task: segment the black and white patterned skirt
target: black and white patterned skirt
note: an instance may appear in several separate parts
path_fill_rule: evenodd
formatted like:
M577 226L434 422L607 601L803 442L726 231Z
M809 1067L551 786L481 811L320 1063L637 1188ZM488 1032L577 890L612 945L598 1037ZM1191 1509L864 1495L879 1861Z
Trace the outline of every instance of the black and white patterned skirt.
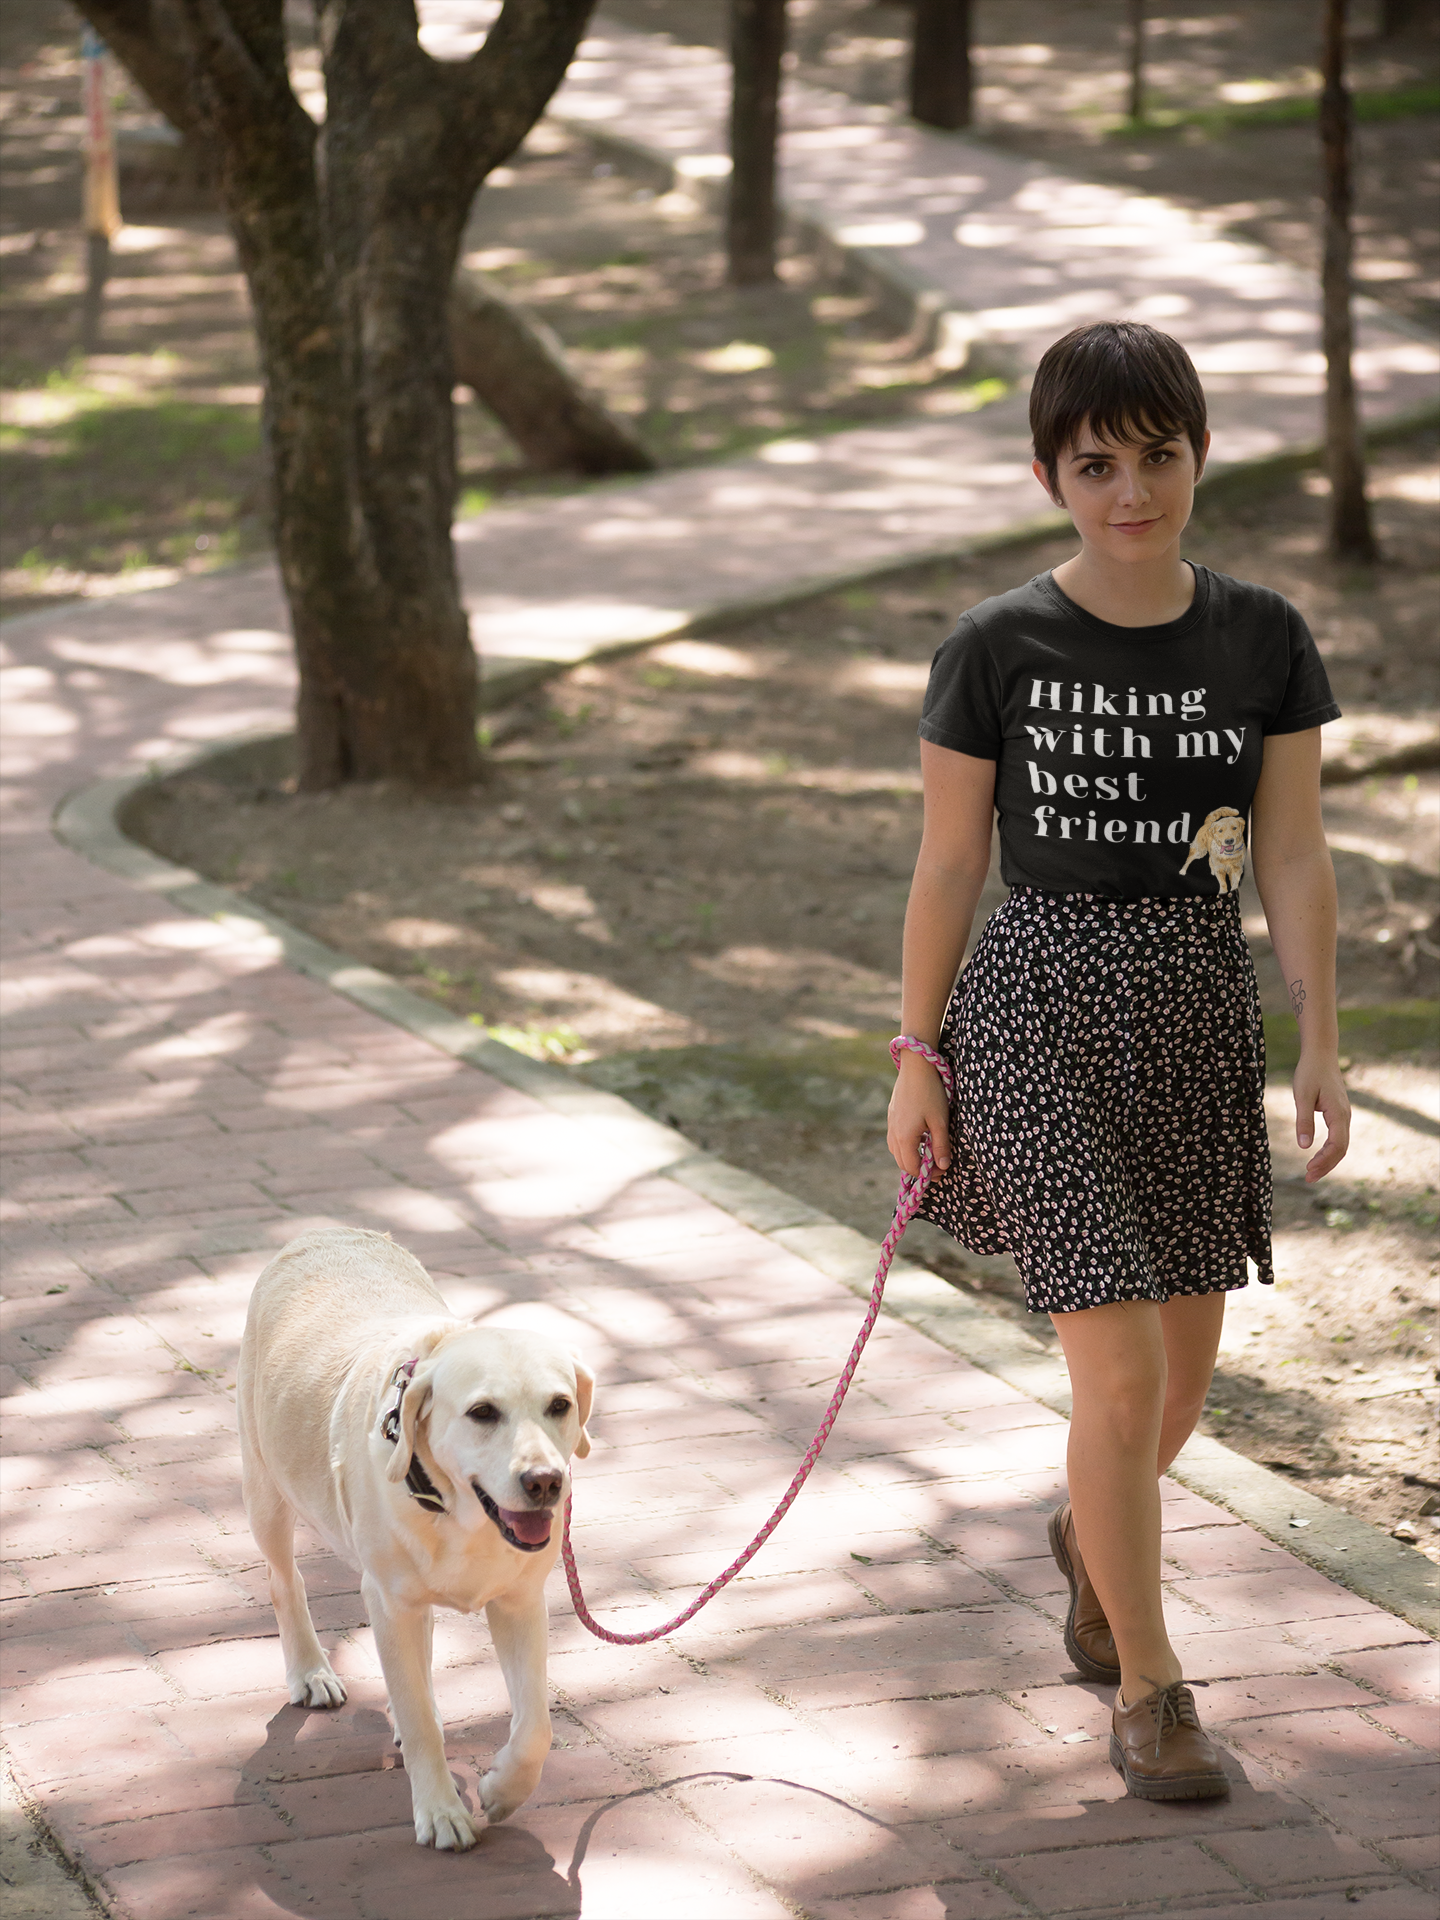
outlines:
M1270 1284L1271 1171L1264 1113L1264 1044L1259 999L1236 896L1124 899L1017 888L988 921L951 997L939 1045L955 1067L951 1169L932 1180L920 1213L977 1254L1013 1253L1033 1311L1064 1312L1116 1301L1153 1300L1237 1289L1247 1284L1247 1259Z

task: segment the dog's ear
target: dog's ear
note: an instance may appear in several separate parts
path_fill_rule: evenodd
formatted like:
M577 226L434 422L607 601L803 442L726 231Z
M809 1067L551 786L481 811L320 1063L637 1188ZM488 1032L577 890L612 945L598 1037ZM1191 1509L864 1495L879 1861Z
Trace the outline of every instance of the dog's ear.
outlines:
M574 1451L576 1457L584 1458L591 1452L591 1444L586 1427L592 1411L595 1381L593 1375L577 1357L572 1355L576 1379L577 1407L580 1424L579 1434Z
M410 1469L415 1447L415 1437L418 1423L427 1416L433 1397L432 1379L433 1363L422 1362L415 1369L401 1399L398 1439L386 1468L386 1478L394 1484L403 1481Z

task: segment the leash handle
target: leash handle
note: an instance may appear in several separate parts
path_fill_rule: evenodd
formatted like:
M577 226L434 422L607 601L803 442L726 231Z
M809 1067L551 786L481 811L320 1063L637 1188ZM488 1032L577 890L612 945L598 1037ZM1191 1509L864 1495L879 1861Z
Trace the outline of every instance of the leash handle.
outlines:
M935 1167L928 1132L921 1140L919 1173L913 1177L902 1173L893 1220L884 1240L865 1317L816 1433L791 1484L769 1518L740 1555L702 1591L686 1609L662 1625L640 1632L618 1634L597 1623L585 1600L571 1542L571 1497L567 1496L563 1523L562 1556L574 1608L583 1625L597 1638L615 1645L639 1645L665 1637L687 1623L747 1565L783 1518L810 1475L831 1432L881 1308L884 1288L901 1237L918 1210ZM940 1053L911 1035L900 1035L890 1042L890 1053L897 1070L902 1051L920 1052L939 1072L948 1099L953 1097L954 1081L951 1066Z

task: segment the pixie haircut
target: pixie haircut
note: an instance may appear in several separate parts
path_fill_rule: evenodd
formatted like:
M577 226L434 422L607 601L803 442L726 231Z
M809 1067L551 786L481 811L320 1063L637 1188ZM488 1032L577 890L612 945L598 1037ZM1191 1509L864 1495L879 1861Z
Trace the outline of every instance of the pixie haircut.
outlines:
M1052 493L1058 493L1058 462L1086 428L1111 443L1133 443L1155 437L1188 437L1198 466L1203 457L1207 406L1196 370L1184 348L1170 336L1142 322L1101 322L1074 330L1050 346L1039 363L1030 395L1029 413L1035 456L1044 468Z

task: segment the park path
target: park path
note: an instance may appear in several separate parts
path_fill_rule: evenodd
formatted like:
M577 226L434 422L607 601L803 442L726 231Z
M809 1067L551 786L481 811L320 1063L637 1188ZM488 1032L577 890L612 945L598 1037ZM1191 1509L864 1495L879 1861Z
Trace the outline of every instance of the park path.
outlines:
M1435 1647L1414 1629L1178 1485L1166 1489L1170 1617L1233 1776L1230 1800L1189 1808L1126 1801L1106 1761L1106 1697L1071 1674L1058 1641L1062 1597L1043 1530L1062 1483L1064 1420L895 1319L878 1327L835 1437L803 1497L750 1573L671 1643L620 1651L588 1639L556 1583L551 1660L559 1739L534 1802L462 1860L416 1850L353 1573L316 1551L304 1562L320 1626L353 1690L341 1713L306 1715L284 1704L273 1624L240 1505L230 1386L248 1290L268 1255L305 1226L346 1221L390 1230L428 1264L457 1313L564 1330L599 1373L594 1455L577 1468L577 1546L594 1606L629 1627L669 1612L745 1540L790 1476L859 1319L853 1295L781 1236L759 1232L670 1174L657 1131L602 1110L564 1114L285 966L277 941L236 920L199 918L57 843L51 813L76 787L285 719L293 681L272 575L264 568L14 622L4 630L5 1073L7 1390L6 1740L21 1788L122 1920L242 1920L279 1913L363 1920L584 1916L584 1920L994 1920L1011 1915L1266 1915L1269 1920L1434 1920ZM461 530L477 632L513 660L650 632L641 622L1007 526L1032 511L1017 407L1005 402L936 436L928 427L840 436L800 457L735 465L497 513ZM450 1618L437 1629L438 1689L455 1769L468 1791L502 1735L503 1694L483 1626ZM1293 433L1295 397L1258 382L1245 410L1285 440ZM1407 404L1421 375L1385 367L1371 373L1376 408Z

